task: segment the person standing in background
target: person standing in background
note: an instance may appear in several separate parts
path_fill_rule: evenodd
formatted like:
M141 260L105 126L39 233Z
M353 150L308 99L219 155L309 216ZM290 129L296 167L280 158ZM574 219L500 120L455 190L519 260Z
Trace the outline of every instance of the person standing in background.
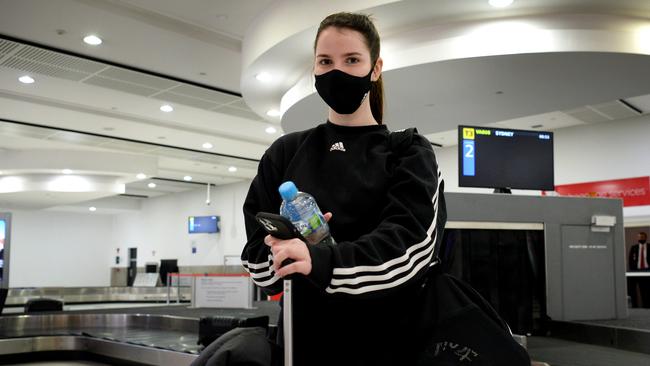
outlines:
M648 252L647 233L641 231L638 235L638 243L633 245L630 250L628 260L628 267L630 272L641 271L650 271L650 266L648 262L649 257ZM636 290L636 284L638 284L641 296L642 307L650 307L650 277L640 277L635 281L631 281L630 285L632 288L632 293L635 294Z

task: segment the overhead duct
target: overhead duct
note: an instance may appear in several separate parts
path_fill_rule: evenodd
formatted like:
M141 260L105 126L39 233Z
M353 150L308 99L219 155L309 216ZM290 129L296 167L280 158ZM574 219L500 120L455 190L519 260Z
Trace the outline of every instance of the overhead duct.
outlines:
M564 112L572 117L589 124L625 119L642 115L641 111L623 100L621 99L594 105L589 105Z

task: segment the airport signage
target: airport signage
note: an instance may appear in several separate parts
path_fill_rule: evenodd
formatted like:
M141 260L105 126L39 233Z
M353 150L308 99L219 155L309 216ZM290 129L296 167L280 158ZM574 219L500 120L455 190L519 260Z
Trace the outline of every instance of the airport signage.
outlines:
M585 197L618 198L622 199L625 207L650 205L650 177L645 177L640 177L624 179L589 182L575 184L559 185L555 186L555 191L559 195L564 196Z

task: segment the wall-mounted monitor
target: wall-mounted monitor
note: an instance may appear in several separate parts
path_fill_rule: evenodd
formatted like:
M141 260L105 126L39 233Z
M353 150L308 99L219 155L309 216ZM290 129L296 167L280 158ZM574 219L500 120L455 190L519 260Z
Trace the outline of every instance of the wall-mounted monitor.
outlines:
M554 167L553 132L534 131L468 126L458 126L459 187L477 187L501 189L507 189L554 190Z
M190 216L188 219L188 231L190 234L203 233L217 233L221 231L219 226L220 220L220 216Z

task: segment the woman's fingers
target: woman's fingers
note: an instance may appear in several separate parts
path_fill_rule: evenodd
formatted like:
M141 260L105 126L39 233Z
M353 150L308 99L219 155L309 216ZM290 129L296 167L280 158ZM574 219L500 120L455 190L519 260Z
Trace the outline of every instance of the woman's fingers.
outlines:
M324 219L325 217L326 222L329 222L331 219L333 215L331 212L328 212L324 214Z
M268 246L273 246L280 242L284 241L281 239L276 238L271 235L267 235L264 239L264 243Z
M278 241L278 243L271 246L271 251L273 255L273 264L274 270L278 276L285 276L292 273L301 273L308 275L311 271L311 258L309 252L305 243L297 239L288 240ZM283 268L282 264L288 259L294 260L292 264L286 264Z
M286 265L281 268L276 272L279 277L284 277L291 274L295 273L299 273L307 275L311 270L311 264L307 262L303 261L297 261Z

